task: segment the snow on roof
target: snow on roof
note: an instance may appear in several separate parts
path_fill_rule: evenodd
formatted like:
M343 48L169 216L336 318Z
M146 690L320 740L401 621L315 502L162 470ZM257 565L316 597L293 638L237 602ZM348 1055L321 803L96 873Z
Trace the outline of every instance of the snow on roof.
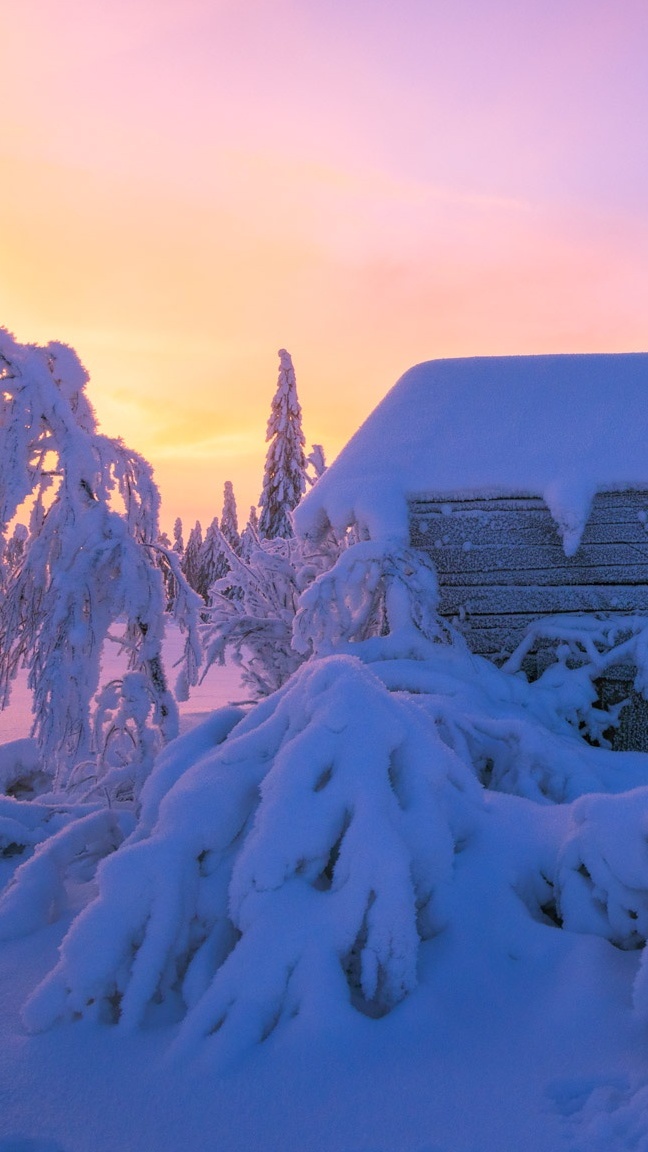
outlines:
M431 361L412 368L393 387L296 510L296 528L301 534L318 535L329 522L339 532L355 521L366 526L372 538L406 539L408 532L407 499L413 496L460 497L518 495L543 496L562 534L566 553L576 552L595 491L631 488L648 489L648 353L489 357Z

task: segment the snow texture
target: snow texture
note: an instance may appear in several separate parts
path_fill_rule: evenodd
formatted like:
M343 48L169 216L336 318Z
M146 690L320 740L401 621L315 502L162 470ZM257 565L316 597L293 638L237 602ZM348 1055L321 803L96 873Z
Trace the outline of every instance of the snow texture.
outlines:
M648 378L648 353L500 357L429 361L409 370L382 401L294 512L296 531L316 537L330 523L339 535L354 522L366 527L373 539L392 538L405 542L408 536L407 499L414 496L455 497L522 495L543 497L560 531L568 556L576 552L594 494L599 490L648 488L648 418L645 401Z

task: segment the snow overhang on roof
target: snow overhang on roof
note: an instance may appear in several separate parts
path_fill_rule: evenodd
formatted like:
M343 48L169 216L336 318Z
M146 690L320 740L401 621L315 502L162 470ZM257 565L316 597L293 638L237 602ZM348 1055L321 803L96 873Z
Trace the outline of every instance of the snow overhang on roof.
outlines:
M543 497L562 534L567 555L576 552L593 497L597 490L648 489L648 353L632 353L472 358L430 361L412 368L397 382L296 510L295 519L299 534L317 537L329 524L340 534L352 523L362 524L374 539L406 540L408 534L408 498L424 495L440 498L521 495Z

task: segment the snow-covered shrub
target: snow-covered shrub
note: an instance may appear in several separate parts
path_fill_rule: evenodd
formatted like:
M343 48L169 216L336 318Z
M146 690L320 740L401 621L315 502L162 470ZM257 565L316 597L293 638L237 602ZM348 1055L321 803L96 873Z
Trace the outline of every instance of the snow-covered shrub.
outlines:
M187 1045L212 1036L223 1055L248 1048L299 1013L338 1012L350 1003L368 1015L383 1015L416 986L419 943L442 929L446 920L456 841L465 839L478 803L474 777L447 747L416 701L390 694L369 670L350 657L332 657L306 664L279 693L259 704L215 750L207 733L192 731L190 763L182 740L168 750L143 790L141 822L129 841L99 867L99 897L79 916L62 944L59 964L34 994L24 1013L29 1027L39 1029L59 1018L86 1015L132 1027L147 1019L159 1002L184 1018L181 1038Z
M373 640L357 645L355 649L391 691L414 693L436 722L441 737L455 751L489 790L505 792L544 804L569 802L590 791L618 792L648 782L648 761L639 754L611 752L604 748L594 748L582 738L572 720L591 690L590 680L581 678L580 670L562 669L560 679L548 683L544 677L530 684L523 674L508 675L458 642L429 644L427 650L419 651L418 658L395 658L389 647L380 642L375 653Z
M621 948L641 948L648 938L648 788L641 788L616 796L602 795L584 796L572 805L570 830L561 848L555 877L556 907L566 929L603 936Z
M111 681L97 694L95 714L93 719L95 756L90 761L77 764L69 779L68 788L85 797L100 795L119 802L136 800L143 784L152 769L155 757L162 747L160 732L150 721L155 702L146 679L141 673L129 672L120 679Z
M44 348L19 345L4 330L0 334L0 536L4 540L13 519L25 501L32 501L29 531L19 565L9 572L0 606L0 708L8 703L11 683L20 667L27 666L34 700L34 732L47 763L56 766L59 786L65 786L74 764L94 756L90 705L99 684L101 650L113 626L123 629L117 640L127 649L130 667L144 676L155 703L154 718L164 741L177 734L177 707L167 684L161 653L166 597L163 576L157 561L159 495L148 463L118 440L100 435L84 389L89 378L72 349L53 343ZM197 657L196 616L186 595L180 597L182 624L187 627L190 664ZM195 665L188 674L195 679Z
M306 653L297 651L293 637L293 628L302 592L321 572L331 566L339 554L340 546L331 535L316 546L293 537L288 539L260 540L249 523L245 554L237 555L220 534L220 550L228 572L211 586L209 622L204 631L205 657L205 674L214 662L223 663L227 652L242 669L242 679L256 699L280 688L305 659Z
M574 688L579 681L581 689L578 701L573 694L574 707L569 720L589 739L603 748L612 747L604 732L619 727L621 711L627 702L623 700L607 709L598 706L598 690L593 684L612 669L622 666L634 680L634 689L648 699L648 617L640 614L573 614L543 617L528 627L521 642L503 666L505 671L515 673L521 668L527 654L540 646L545 654L554 658L541 676L547 688L560 687L568 680Z
M53 775L43 761L36 741L31 738L23 738L0 745L0 795L11 795L19 798L30 797L51 787Z
M342 551L333 567L317 576L302 593L294 626L294 647L303 654L323 655L345 649L347 645L382 636L397 637L398 644L430 640L437 639L444 633L437 614L438 590L435 568L423 552L404 547L390 547L371 541L359 541Z

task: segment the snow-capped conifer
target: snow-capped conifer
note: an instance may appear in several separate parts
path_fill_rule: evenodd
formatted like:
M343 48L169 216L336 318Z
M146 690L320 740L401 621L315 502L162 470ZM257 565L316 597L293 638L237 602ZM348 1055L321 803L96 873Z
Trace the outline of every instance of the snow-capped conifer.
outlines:
M268 422L266 440L271 442L267 453L262 493L260 499L262 510L259 527L260 535L265 539L289 538L294 535L290 514L299 502L306 486L306 460L304 452L305 441L301 423L301 408L298 401L295 374L291 358L286 350L280 349L280 367L277 387Z
M184 555L183 527L181 518L179 516L175 521L173 530L174 538L173 550L180 556Z
M236 502L232 482L226 481L224 487L224 500L220 527L221 533L236 553L240 546L240 536L238 530L238 523Z
M249 561L252 552L260 547L259 525L257 511L255 506L251 506L248 522L241 534L239 550L239 554L245 561Z
M207 603L210 590L215 581L225 576L229 570L227 555L228 550L225 546L225 540L216 516L207 529L204 541L198 559L198 586L196 590Z
M202 530L200 521L196 521L194 528L190 532L186 547L182 558L181 565L185 577L191 588L197 591L200 583L200 554L203 544Z

